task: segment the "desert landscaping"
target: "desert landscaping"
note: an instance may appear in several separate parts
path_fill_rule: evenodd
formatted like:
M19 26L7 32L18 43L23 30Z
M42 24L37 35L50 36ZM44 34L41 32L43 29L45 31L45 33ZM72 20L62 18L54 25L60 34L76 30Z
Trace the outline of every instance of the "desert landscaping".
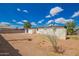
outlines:
M57 43L58 41L58 46L62 47L60 48L63 49L63 53L62 54L60 53L54 53L52 45L49 39L47 39L49 38L43 35L37 34L32 34L18 33L8 33L6 34L1 34L0 37L0 55L7 55L12 56L10 55L15 56L15 55L18 56L59 56L60 54L60 56L64 55L62 56L69 55L67 56L71 55L69 56L74 55L76 56L79 55L79 46L78 48L79 44L79 40L76 40L79 38L75 39L76 38L72 39L69 39L69 38L66 40L58 40Z
M1 26L0 29L0 55L3 56L66 56L64 55L69 56L73 56L71 55L75 56L73 55L78 56L79 54L79 46L78 48L79 44L79 38L78 31L79 29L75 29L76 26L74 22L73 21L71 22L67 22L65 26L51 26L53 25L46 27L39 27L33 28L30 23L31 22L24 22L23 28L22 29L16 28L10 28L10 26L6 25L8 26Z
M0 4L0 18L1 16L0 21L0 56L79 56L79 20L78 20L79 18L75 18L78 17L79 17L79 11L75 11L78 9L79 10L78 4L58 4L58 7L57 4L29 4L23 3L25 4ZM68 7L65 7L66 6Z

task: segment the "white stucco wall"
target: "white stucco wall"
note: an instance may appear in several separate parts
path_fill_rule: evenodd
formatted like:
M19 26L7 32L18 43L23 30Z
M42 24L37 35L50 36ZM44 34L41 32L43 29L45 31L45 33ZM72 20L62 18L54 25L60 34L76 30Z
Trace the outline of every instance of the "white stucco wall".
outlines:
M55 36L59 39L61 39L65 40L66 38L66 29L64 28L56 28L55 33L54 30L51 28L41 28L37 30L36 31L37 35L38 34L51 35L57 35ZM34 32L32 31L34 30L30 29L29 28L28 33L32 34Z
M32 34L33 32L32 28L31 30L30 28L28 31L29 34Z
M66 32L67 34L66 29L62 28L57 28L55 33L57 37L57 38L62 39L64 39L65 41L66 37Z
M55 36L59 39L66 39L66 29L64 28L56 28L55 33L54 30L52 28L49 28L45 29L40 29L37 31L36 32L36 33L48 35L57 35Z

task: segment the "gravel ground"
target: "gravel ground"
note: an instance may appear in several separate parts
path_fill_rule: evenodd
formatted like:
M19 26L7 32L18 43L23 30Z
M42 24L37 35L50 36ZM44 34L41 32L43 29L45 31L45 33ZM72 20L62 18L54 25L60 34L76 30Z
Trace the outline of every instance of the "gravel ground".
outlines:
M31 34L17 33L11 33L7 34L1 34L1 36L0 40L3 40L1 41L0 42L2 42L0 46L1 50L0 48L0 53L3 53L4 51L8 53L10 53L6 55L15 55L20 56L18 55L27 56L42 56L53 55L55 55L51 53L53 53L53 48L51 43L48 38L43 35L37 34ZM62 55L70 55L68 56L73 55L77 55L75 56L79 55L79 40L58 40L58 45L60 48L61 46L64 51ZM5 42L6 40L6 44Z

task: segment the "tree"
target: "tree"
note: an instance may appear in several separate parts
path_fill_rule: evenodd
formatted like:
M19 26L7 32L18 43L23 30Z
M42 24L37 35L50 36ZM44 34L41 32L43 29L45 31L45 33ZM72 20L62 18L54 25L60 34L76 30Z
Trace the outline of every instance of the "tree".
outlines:
M73 21L71 22L67 22L65 26L66 30L67 28L67 33L68 35L72 35L75 34L75 30L74 30L76 26L75 22Z
M28 28L31 28L31 24L28 22L24 22L25 33L29 32L28 31Z

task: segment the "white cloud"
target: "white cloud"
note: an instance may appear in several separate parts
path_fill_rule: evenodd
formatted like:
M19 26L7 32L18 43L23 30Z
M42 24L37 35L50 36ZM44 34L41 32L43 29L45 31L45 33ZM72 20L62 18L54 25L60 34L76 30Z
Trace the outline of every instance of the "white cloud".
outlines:
M23 12L28 13L28 11L27 10L23 10Z
M44 18L50 18L52 16L48 15Z
M17 11L21 11L21 9L19 8L17 8Z
M45 19L38 21L38 23L42 23L44 20Z
M55 7L50 10L50 15L53 16L54 16L60 12L64 10L60 7Z
M26 20L22 20L22 22L29 22Z
M19 29L23 29L25 27L21 26L19 27L17 28Z
M19 26L15 25L10 25L11 28L17 28Z
M53 22L53 20L50 20L46 23L49 24Z
M64 24L68 22L72 22L74 20L72 19L66 19L62 17L60 18L55 19L56 24L57 23L61 23Z
M23 10L19 8L17 8L17 11L21 12L20 11L27 13L28 13L28 10Z
M65 19L66 20L67 19L60 17L62 18L59 18L55 19L55 22L58 23L66 23Z
M14 19L11 21L16 22L16 20Z
M47 26L54 26L52 25L56 26L60 26L57 24L50 24Z
M17 24L23 24L23 22L17 22Z
M10 23L8 22L0 22L0 24L5 25L10 25Z
M74 13L71 17L73 18L79 16L79 11L78 11Z
M53 24L49 24L48 26L53 26Z
M37 24L35 22L31 22L31 26L32 25L36 26Z
M60 7L55 7L50 10L49 15L45 16L45 18L49 18L58 14L58 13L64 11L62 10L65 10Z
M67 22L71 22L75 20L72 19L71 19L64 20Z

